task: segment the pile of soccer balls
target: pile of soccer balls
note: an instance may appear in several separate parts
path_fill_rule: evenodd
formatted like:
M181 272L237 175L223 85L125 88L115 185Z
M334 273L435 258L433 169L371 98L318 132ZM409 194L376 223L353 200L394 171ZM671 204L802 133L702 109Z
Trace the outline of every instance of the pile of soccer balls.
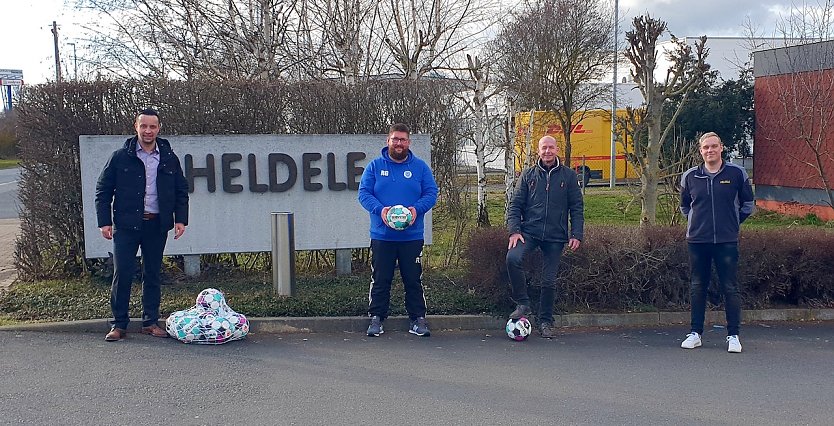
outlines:
M532 326L529 320L524 317L517 319L509 319L505 329L507 334L510 339L517 341L521 341L526 340L532 331Z
M243 339L249 333L249 322L245 316L236 312L229 307L222 292L212 288L201 291L196 300L196 305L189 309L172 313L166 320L166 330L170 336L184 343L213 344L221 344L235 340Z

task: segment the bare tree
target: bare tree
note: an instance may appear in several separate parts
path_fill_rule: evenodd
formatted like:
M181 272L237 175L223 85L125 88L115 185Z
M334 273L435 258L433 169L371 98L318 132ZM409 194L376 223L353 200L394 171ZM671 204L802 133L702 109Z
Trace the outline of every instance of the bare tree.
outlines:
M498 0L440 0L403 2L375 0L77 0L77 7L96 12L95 21L87 25L91 55L88 62L97 66L100 73L124 77L136 77L137 73L163 78L169 77L250 80L302 80L339 76L351 85L360 78L378 74L397 73L413 80L433 71L466 67L455 64L464 51L477 48L484 37L484 32L500 16Z
M477 48L484 36L483 32L499 19L499 2L495 0L412 0L402 1L391 0L380 3L381 24L378 33L390 51L397 69L405 78L415 80L433 71L458 68L464 70L466 66L458 66L455 61L466 51Z
M379 25L389 25L381 21L379 1L375 0L300 0L297 7L297 14L299 18L298 44L301 52L308 52L304 68L310 77L325 77L336 75L343 79L346 84L355 84L359 79L390 71L391 63L390 53L385 45L377 35Z
M607 102L610 95L610 84L593 84L602 81L614 61L613 12L607 2L600 0L546 0L542 2L526 2L522 9L497 37L493 45L494 52L498 56L500 81L509 91L517 96L519 107L554 111L558 119L565 144L565 162L569 167L571 163L571 133L576 125L582 121L588 112Z
M90 44L100 71L121 77L135 77L139 74L165 78L169 77L252 80L277 80L295 64L294 49L289 43L288 35L295 0L79 0L78 6L97 12L97 22L91 22L86 28L90 34Z
M464 84L470 85L471 97L464 99L473 116L473 139L476 164L477 188L477 226L489 226L490 222L487 207L486 151L488 143L493 133L487 106L488 100L497 94L496 90L489 91L489 76L490 70L488 65L481 62L477 56L467 55L468 71L472 81Z
M666 22L652 18L647 14L633 18L633 29L626 33L627 48L624 54L633 66L632 77L639 88L644 99L644 104L641 119L647 131L647 136L643 145L635 143L635 152L630 158L640 173L641 187L641 225L656 225L658 193L658 185L663 177L661 159L664 142L669 138L677 117L691 92L702 84L704 74L710 67L704 61L709 52L706 48L706 36L702 36L695 44L694 49L683 41L672 36L674 48L666 53L672 65L666 71L664 81L658 82L655 78L658 50L657 41L666 31ZM664 105L670 98L680 96L681 100L671 117L664 121L663 115Z
M799 5L794 2L791 3L789 14L781 17L776 24L776 34L790 41L792 45L831 39L834 34L834 0L817 0L813 2L806 0Z

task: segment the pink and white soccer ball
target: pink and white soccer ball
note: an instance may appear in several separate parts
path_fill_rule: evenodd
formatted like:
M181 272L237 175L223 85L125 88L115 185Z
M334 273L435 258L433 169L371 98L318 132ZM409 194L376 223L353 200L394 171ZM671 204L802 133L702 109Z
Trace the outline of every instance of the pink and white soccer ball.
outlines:
M505 330L509 338L516 341L521 341L526 340L532 331L532 326L529 320L524 317L517 319L509 319L506 326Z

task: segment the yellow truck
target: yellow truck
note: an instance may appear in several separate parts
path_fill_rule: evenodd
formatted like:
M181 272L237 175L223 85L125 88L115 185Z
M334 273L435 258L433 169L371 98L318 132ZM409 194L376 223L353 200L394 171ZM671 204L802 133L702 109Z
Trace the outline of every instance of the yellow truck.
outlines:
M610 181L611 135L610 111L594 110L586 113L585 118L579 123L574 125L571 135L572 150L571 155L571 166L579 173L584 162L586 169L586 180L593 179ZM523 112L516 115L515 169L517 173L536 160L537 143L540 138L546 135L551 135L556 139L560 154L560 158L564 158L564 136L556 114L551 111L534 111L531 118L531 112ZM625 134L621 134L616 146L615 173L617 181L639 177L634 168L626 159L622 141L629 142ZM618 110L617 117L625 117L625 110Z

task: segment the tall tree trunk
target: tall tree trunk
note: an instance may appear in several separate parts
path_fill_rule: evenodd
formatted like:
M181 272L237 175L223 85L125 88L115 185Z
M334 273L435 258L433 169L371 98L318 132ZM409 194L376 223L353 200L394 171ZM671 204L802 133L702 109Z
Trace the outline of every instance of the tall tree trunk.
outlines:
M474 139L476 163L477 187L477 223L479 227L486 227L490 225L487 208L487 199L485 165L485 140L486 126L483 102L483 81L476 81L476 87L477 87L474 100L475 108L475 119L476 123L475 130Z
M485 111L486 97L486 72L478 58L467 55L467 59L470 73L475 83L473 98L473 109L475 121L474 137L473 139L475 147L477 182L477 223L479 227L485 227L490 226L487 207L485 151L486 137L488 127L486 109Z
M662 103L658 102L653 102L646 107L650 110L647 118L648 132L648 141L645 154L645 166L641 172L641 181L642 185L641 192L641 226L648 225L655 225L657 214L657 202L658 186L660 182L660 159L663 142L662 138L663 134L660 118L662 113Z
M479 129L476 135L476 140L480 138L480 141L475 143L477 182L477 199L478 208L477 223L479 227L486 227L490 226L490 222L487 207L487 190L486 192L487 181L485 171L485 153L482 129ZM479 127L483 126L482 123Z
M641 198L641 211L640 226L656 225L658 195L659 175L658 177L659 161L657 155L647 158L647 169L642 173L640 178L642 187L640 192Z
M514 119L516 112L513 105L509 105L506 119L504 123L504 160L505 182L505 192L504 209L505 217L507 216L512 198L515 180L515 146L516 136L515 132Z
M564 139L565 143L564 152L564 157L563 162L566 167L570 168L572 163L572 152L571 137L572 127L569 122L568 128L563 130Z

